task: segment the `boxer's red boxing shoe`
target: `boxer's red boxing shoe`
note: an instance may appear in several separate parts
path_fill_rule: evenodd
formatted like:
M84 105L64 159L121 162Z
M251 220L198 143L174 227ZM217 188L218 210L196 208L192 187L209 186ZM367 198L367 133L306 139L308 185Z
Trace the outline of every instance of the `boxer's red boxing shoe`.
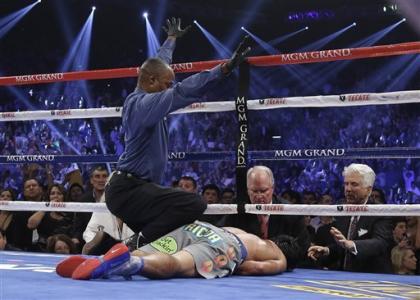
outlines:
M111 248L107 253L102 256L87 259L78 266L73 272L71 278L79 280L84 280L95 279L100 278L106 275L111 271L116 268L130 260L130 254L129 250L125 244L119 243Z
M72 274L77 267L89 258L78 255L74 255L76 256L71 256L63 260L57 264L56 269L56 273L61 276L64 277L68 277L68 278L72 277Z

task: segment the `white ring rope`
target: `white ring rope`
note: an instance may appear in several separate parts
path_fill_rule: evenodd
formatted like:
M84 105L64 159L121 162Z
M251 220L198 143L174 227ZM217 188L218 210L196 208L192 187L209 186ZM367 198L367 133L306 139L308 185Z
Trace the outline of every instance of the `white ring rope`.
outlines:
M108 208L107 208L105 203L94 203L72 202L43 202L21 201L0 201L0 210L13 211L49 211L72 212L109 212ZM237 204L211 204L206 211L206 214L237 214Z
M245 204L245 213L256 214L287 215L302 215L325 216L351 216L355 215L376 216L420 216L420 204L406 205L396 205L392 204L378 205L313 205L291 204ZM40 202L18 201L0 201L0 210L13 211L42 211L79 212L109 212L105 203L91 203L69 202ZM226 214L238 214L237 204L210 204L204 214L215 214L219 215Z
M294 107L342 107L353 106L376 105L401 104L408 103L420 103L420 90L415 90L411 91L403 91L384 93L365 93L334 95L297 97L273 98L251 100L247 100L248 110L259 110ZM0 113L0 121L52 120L63 119L98 118L102 118L121 117L122 111L122 107L111 107L107 108L78 109L29 111L7 112ZM209 102L195 103L185 108L177 110L171 114L202 112L214 112L235 111L235 101L221 101L219 102Z

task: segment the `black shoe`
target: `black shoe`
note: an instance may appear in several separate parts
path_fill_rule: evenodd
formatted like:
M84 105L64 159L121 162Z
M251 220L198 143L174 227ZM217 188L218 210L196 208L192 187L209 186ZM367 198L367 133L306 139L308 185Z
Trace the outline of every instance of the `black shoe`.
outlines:
M138 249L143 246L147 244L142 234L137 233L135 234L123 241L124 244L129 248L130 252Z
M131 252L138 249L137 244L139 238L139 234L137 233L135 233L135 234L131 236L122 242L129 248L129 251Z

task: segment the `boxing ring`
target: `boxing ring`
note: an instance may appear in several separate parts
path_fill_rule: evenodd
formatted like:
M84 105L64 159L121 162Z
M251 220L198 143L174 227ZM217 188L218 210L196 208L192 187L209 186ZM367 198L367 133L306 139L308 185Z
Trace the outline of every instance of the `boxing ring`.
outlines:
M79 281L68 279L64 279L55 274L55 264L66 256L61 255L28 253L24 252L0 252L0 283L1 288L0 299L81 299L192 299L321 299L343 299L347 298L370 299L413 299L420 296L420 285L418 276L355 273L304 269L298 269L275 276L235 276L213 280L206 280L200 278L153 280L135 276L130 282L118 277L104 280Z
M130 281L114 278L107 280L77 281L62 278L55 274L55 264L66 256L59 255L1 251L0 256L0 299L37 299L41 298L82 299L109 299L119 297L123 299L227 299L233 298L246 299L277 299L281 297L299 299L337 299L341 298L412 299L420 296L420 282L418 276L354 273L306 269L299 269L275 276L256 277L252 276L235 276L215 280L191 279L151 280L136 276ZM420 149L415 148L335 149L304 149L287 152L283 150L247 151L248 123L244 122L247 110L256 110L292 107L343 107L347 106L416 103L420 103L420 91L399 91L401 92L352 94L310 97L278 98L248 100L245 95L241 95L234 101L194 104L175 113L236 111L239 120L238 133L239 138L235 151L206 153L191 153L183 152L169 153L170 161L208 161L231 160L236 162L238 195L241 200L246 192L245 177L248 161L255 160L269 161L285 159L327 159L380 158L420 158ZM210 205L205 213L218 214L234 214L241 212L259 214L280 214L341 216L346 215L420 215L420 204L408 205L327 205L253 205L238 204ZM328 50L247 58L251 66L272 66L356 59L420 53L420 42L361 48ZM0 86L48 83L76 80L134 77L138 75L138 68L119 69L0 77ZM35 111L1 112L0 121L55 120L61 119L106 118L121 117L121 107L101 108ZM114 155L41 155L0 155L0 164L45 163L115 163L118 157ZM104 203L61 203L0 201L0 210L28 210L97 212L107 210ZM204 70L224 61L215 61L173 64L173 69L179 73L189 73ZM240 89L240 94L248 87L246 83ZM243 67L240 71L243 76L246 71Z

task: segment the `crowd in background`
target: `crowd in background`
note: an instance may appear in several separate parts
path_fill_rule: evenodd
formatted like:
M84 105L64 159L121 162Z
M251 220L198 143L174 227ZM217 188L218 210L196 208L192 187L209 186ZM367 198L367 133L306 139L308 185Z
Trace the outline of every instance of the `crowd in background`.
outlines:
M405 147L420 148L420 117L417 112L418 104L405 104L334 108L315 108L281 109L249 112L249 150L352 148L380 148ZM45 154L70 155L122 154L124 150L124 135L120 118L103 118L48 121L0 122L0 155ZM116 165L110 164L97 169L91 164L74 163L70 164L0 164L0 200L99 202L102 194L106 178ZM90 217L90 213L28 212L11 212L1 211L0 216L0 249L66 253L80 253L91 240L87 240L85 234ZM59 85L31 86L0 90L0 95L5 101L0 102L0 111L39 110L122 106L124 99L135 86L135 79L93 82L88 85L77 82ZM293 203L318 204L330 204L343 203L343 181L341 173L348 160L325 159L313 160L254 161L250 164L264 164L273 170L275 181L275 194ZM234 112L217 113L198 113L173 115L168 118L169 138L169 148L171 152L201 152L234 151L236 143L236 117ZM201 162L181 161L168 164L163 184L185 188L185 181L191 180L191 191L202 194L208 203L232 203L235 198L235 161ZM362 158L352 160L370 165L377 174L376 189L372 195L372 202L406 204L420 203L420 160L415 158L387 159L371 159ZM292 82L276 84L274 75L262 89L251 85L250 98L278 97L359 92L378 92L386 90L360 84L362 79L353 72L347 72L344 77L337 76L319 86L318 90L305 89ZM395 227L404 227L396 243L406 240L407 232L411 232L411 245L416 245L415 232L420 230L419 218L403 218ZM318 242L318 229L322 222L332 225L333 219L323 219L314 216L305 218L313 242ZM415 79L403 85L405 89L419 89L418 83ZM232 99L236 89L228 89L225 100ZM213 219L205 219L223 225L223 218ZM404 253L394 253L395 258L403 259ZM387 77L381 84L391 80Z
M420 148L420 117L416 112L417 104L404 104L335 108L315 108L281 109L249 112L249 150L312 149L340 148L344 149L405 147ZM121 155L124 149L124 135L119 118L105 118L101 119L83 119L50 121L0 122L0 143L1 155L42 154L112 154ZM236 117L234 112L221 112L217 113L200 113L172 115L168 118L170 152L199 152L234 151L236 142ZM278 192L285 189L291 189L299 191L312 190L320 194L328 192L339 198L341 193L340 184L340 168L346 164L345 160L285 160L273 162L267 162L276 174ZM416 159L362 159L358 161L366 162L374 167L378 175L377 185L385 191L387 203L418 203L420 195L420 161ZM110 87L102 93L93 89L98 94L92 101L82 95L76 83L71 83L64 90L65 94L48 96L47 92L40 87L22 89L34 109L57 109L122 106L124 97L130 92L125 83L117 84L115 88ZM235 163L231 160L217 162L174 162L169 164L164 183L167 185L180 176L187 174L194 176L200 184L217 183L223 187L235 187ZM1 165L0 186L6 188L10 187L20 191L24 177L21 165L9 165ZM66 171L75 167L85 171L89 166L85 164L69 165L57 164L49 167L54 171L55 181L62 182ZM0 105L0 111L12 111L28 109L19 101L6 101ZM42 171L39 179L44 180ZM8 94L3 90L4 98Z
M94 219L92 213L75 212L15 211L0 211L0 250L19 251L28 251L70 254L78 253L99 255L105 253L108 248L108 240L103 238L104 232L121 241L128 238L134 233L117 218L108 213L97 213ZM32 163L25 171L25 179L22 186L22 194L18 196L17 191L11 188L5 188L0 191L0 201L35 201L58 202L76 202L89 203L102 202L106 181L109 174L105 166L100 165L92 166L88 174L84 174L77 168L68 171L62 184L54 183L54 175L51 169ZM419 274L419 268L414 253L419 254L420 246L420 217L393 217L392 222L392 233L394 249L391 254L395 274ZM200 194L208 204L230 204L236 202L234 189L226 188L214 183L201 185L191 176L182 176L172 182L172 186L178 187L188 192ZM325 216L305 216L302 220L302 227L305 231L305 237L311 245L325 246L335 242L327 232L336 224L336 218ZM321 194L312 190L297 191L292 189L285 188L278 194L273 196L273 201L280 203L303 204L311 205L316 204L330 205L345 201L328 192ZM228 215L204 215L199 219L219 226L230 226ZM379 188L374 188L369 199L369 204L385 204L386 200L384 192ZM306 259L297 263L300 267L336 269L340 267L320 262L316 263ZM36 179L41 172L46 172L46 181L40 181ZM88 175L88 181L83 180L84 175ZM276 180L275 188L279 187ZM276 216L281 219L286 216ZM344 185L340 179L340 186Z

